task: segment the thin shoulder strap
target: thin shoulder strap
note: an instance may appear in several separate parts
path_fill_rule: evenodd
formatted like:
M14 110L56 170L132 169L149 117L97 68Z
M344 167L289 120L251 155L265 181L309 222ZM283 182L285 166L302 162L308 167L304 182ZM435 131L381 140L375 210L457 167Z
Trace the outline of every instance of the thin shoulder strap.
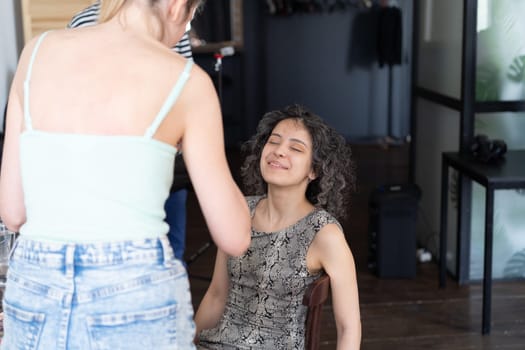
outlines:
M29 108L30 92L30 83L32 72L33 66L37 52L43 40L48 33L49 32L44 32L38 39L33 50L29 63L27 70L26 77L24 84L24 112L25 126L27 130L32 130L32 125Z
M193 59L188 59L184 69L182 73L177 82L165 101L159 112L146 132L144 136L147 138L152 138L155 133L160 125L167 115L177 100L190 75L190 72L193 65Z

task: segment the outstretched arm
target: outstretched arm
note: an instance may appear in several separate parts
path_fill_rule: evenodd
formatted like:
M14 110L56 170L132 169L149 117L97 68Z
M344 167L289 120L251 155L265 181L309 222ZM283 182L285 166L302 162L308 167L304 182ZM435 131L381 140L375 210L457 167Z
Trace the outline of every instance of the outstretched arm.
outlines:
M250 217L248 207L245 199L232 177L225 155L222 121L219 103L215 90L208 75L199 68L194 66L188 85L184 90L180 101L185 101L177 113L183 113L185 126L182 141L184 160L203 213L212 237L217 246L228 255L239 256L247 249L250 241Z

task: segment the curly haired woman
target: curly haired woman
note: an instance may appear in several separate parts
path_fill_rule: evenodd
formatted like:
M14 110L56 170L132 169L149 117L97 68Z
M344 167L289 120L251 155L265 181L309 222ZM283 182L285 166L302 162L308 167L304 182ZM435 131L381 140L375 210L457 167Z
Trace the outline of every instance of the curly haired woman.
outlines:
M353 168L349 150L343 137L324 123L322 119L301 106L293 105L280 110L267 113L260 122L255 136L243 146L247 154L242 173L247 190L255 196L247 197L252 219L252 240L248 251L240 257L231 257L218 249L212 281L196 313L196 320L199 347L205 349L304 349L306 309L302 304L302 298L308 285L325 273L330 276L333 307L337 329L337 349L359 349L361 332L358 292L354 260L341 227L336 218L344 217L348 196L354 185Z

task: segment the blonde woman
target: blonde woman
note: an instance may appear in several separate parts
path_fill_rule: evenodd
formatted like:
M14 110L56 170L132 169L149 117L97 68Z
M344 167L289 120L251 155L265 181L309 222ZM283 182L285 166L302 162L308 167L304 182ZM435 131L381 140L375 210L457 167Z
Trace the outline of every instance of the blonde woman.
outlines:
M184 258L184 254L186 239L186 202L188 190L186 189L189 184L188 175L183 164L182 153L178 153L175 162L175 172L173 182L170 193L165 203L165 207L166 215L165 220L169 226L169 230L167 236L174 251L175 257L182 260ZM67 27L70 28L76 28L96 25L99 19L101 3L98 1L74 15ZM171 50L187 58L192 58L192 49L190 43L188 27L186 32Z
M48 32L29 42L23 51L10 93L5 142L0 180L0 216L9 229L21 232L11 257L3 304L5 336L2 341L2 349L193 349L194 325L187 275L181 261L175 258L166 236L168 228L163 207L172 183L174 155L182 146L187 168L213 239L220 248L232 255L241 255L250 243L248 208L229 171L224 152L222 126L218 99L209 77L189 60L169 50L179 41L194 13L201 4L201 0L113 0L102 2L100 25Z

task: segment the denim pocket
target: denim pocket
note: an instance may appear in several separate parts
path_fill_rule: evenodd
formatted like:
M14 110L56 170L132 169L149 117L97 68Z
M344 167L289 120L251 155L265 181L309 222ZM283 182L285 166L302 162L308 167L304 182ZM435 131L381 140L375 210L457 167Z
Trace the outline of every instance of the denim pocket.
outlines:
M122 313L101 314L88 316L86 319L91 339L91 348L98 350L108 350L125 349L129 350L160 349L177 349L176 324L177 313L179 308L177 303L162 307L148 310L133 311Z
M10 304L4 300L3 305L3 311L5 315L4 320L4 332L5 336L2 340L2 349L25 349L29 350L38 348L41 334L45 320L45 314L21 309Z

